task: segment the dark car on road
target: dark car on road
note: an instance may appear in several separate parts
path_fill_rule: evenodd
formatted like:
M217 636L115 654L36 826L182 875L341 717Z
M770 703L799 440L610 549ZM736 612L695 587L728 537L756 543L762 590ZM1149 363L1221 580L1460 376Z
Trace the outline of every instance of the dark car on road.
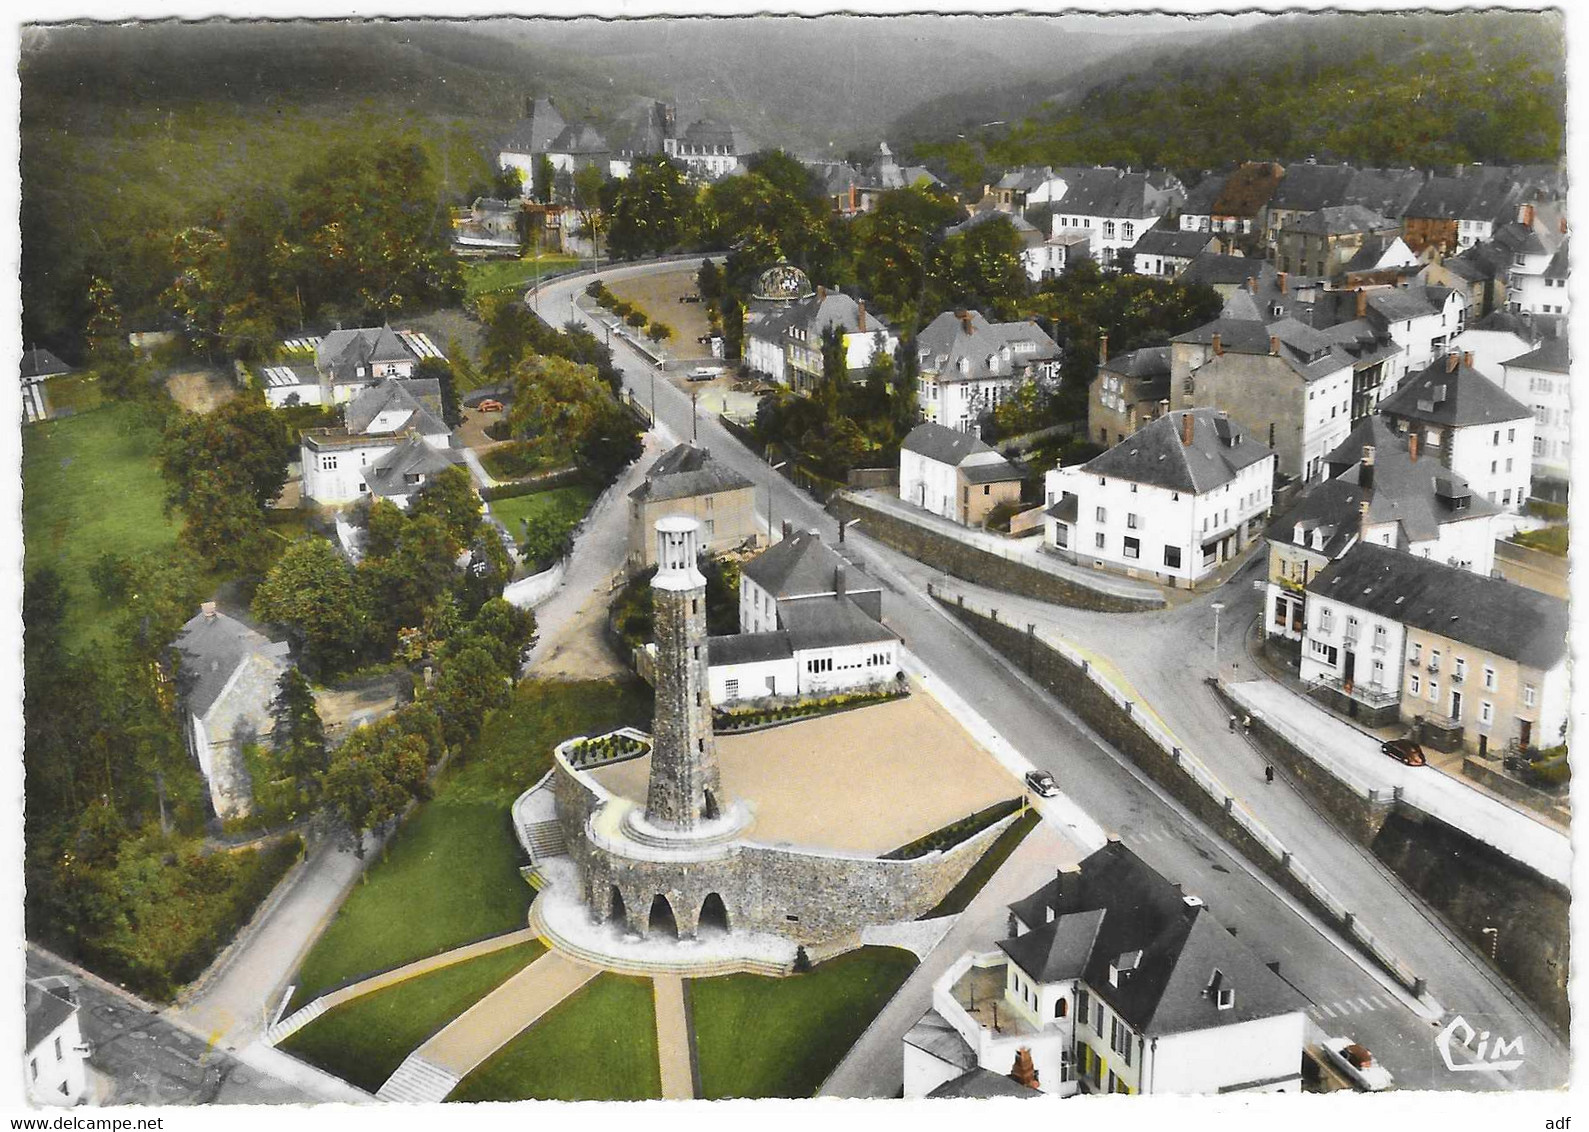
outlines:
M1059 788L1056 780L1050 772L1038 770L1026 772L1025 779L1027 786L1041 797L1053 797L1059 793Z
M1409 766L1421 766L1426 765L1426 758L1420 744L1410 739L1403 738L1384 743L1381 748L1383 753Z

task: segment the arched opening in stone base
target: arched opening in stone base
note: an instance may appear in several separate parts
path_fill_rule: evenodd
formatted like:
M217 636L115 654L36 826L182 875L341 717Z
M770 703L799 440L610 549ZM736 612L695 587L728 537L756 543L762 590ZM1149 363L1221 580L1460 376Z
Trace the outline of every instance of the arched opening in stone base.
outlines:
M675 939L679 937L677 921L670 903L665 895L657 893L652 903L648 919L647 934L649 935L664 931Z
M622 926L626 919L626 906L620 890L616 885L612 885L610 889L609 910L609 921Z
M706 896L701 908L698 923L698 934L709 934L728 933L730 926L726 905L720 894L713 892Z

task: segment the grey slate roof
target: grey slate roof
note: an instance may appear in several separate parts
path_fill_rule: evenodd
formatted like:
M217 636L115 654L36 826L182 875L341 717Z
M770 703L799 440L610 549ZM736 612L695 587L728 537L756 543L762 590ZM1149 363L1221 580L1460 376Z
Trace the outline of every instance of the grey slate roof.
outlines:
M1367 299L1367 308L1388 323L1406 321L1438 313L1438 308L1432 305L1425 294L1412 288L1387 288L1370 292Z
M604 137L593 127L587 124L565 126L546 148L548 152L573 155L590 155L610 153L610 147Z
M1141 219L1151 215L1148 205L1149 181L1145 173L1129 173L1113 168L1082 169L1071 179L1066 192L1055 207L1062 213L1123 219Z
M1006 482L1016 482L1025 478L1026 474L1022 467L1002 457L999 461L972 464L961 467L960 472L968 484L986 484Z
M1028 245L1039 244L1044 241L1044 233L1039 229L1017 213L1007 213L992 208L971 216L966 220L948 228L945 232L946 236L962 234L987 223L1001 221L1007 222L1021 239Z
M544 152L553 139L565 128L566 122L549 99L541 98L534 101L531 114L519 120L506 133L499 145L501 151L526 154L538 154Z
M641 501L663 501L701 496L753 487L752 482L728 466L712 458L708 450L682 442L657 459L647 472L644 482L630 492L630 498Z
M1269 202L1270 209L1303 212L1313 212L1327 207L1349 203L1349 191L1358 172L1348 165L1295 163L1286 167L1286 171Z
M846 587L849 592L880 591L881 587L856 567L848 563L830 547L823 543L816 532L796 530L744 565L741 572L777 600L793 596L830 593L835 591L835 570L845 568Z
M1057 917L1054 921L1034 926L1030 931L1013 939L1002 941L998 945L1021 970L1038 983L1052 983L1080 977L1106 912L1100 908Z
M1181 275L1181 281L1189 283L1222 284L1242 284L1249 278L1256 278L1265 261L1254 258L1209 252L1205 252L1196 256Z
M977 1069L977 1059L975 1054L951 1025L934 1010L929 1010L904 1036L903 1043L922 1050L943 1061L966 1070Z
M78 1005L65 996L66 991L51 986L41 985L39 981L30 980L26 983L25 996L25 1043L24 1052L30 1052L47 1039L78 1010Z
M1131 248L1135 255L1154 255L1191 260L1207 250L1214 237L1210 232L1189 232L1155 227L1142 235Z
M1211 911L1200 903L1187 903L1179 887L1146 865L1119 841L1111 841L1081 862L1079 872L1066 874L1009 907L1027 925L1045 925L1049 908L1056 910L1055 924L1079 913L1100 910L1103 914L1081 967L1081 976L1099 997L1143 1036L1152 1037L1229 1025L1300 1011L1306 1002L1218 923ZM1233 1007L1221 1010L1206 990L1215 971L1221 974L1221 986L1235 992ZM1131 971L1111 987L1108 970L1130 952L1140 952Z
M388 325L377 328L361 328L332 331L321 340L316 349L316 365L321 371L330 373L335 381L350 381L367 380L367 374L362 379L357 372L358 367L381 363L417 360L415 356Z
M847 596L835 596L815 597L780 604L779 618L795 651L899 640L897 635L864 612Z
M1505 169L1482 169L1454 177L1431 177L1406 207L1405 216L1416 218L1458 220L1494 221L1507 212L1519 194L1518 187Z
M275 658L285 658L290 651L287 642L274 642L241 622L219 611L207 616L202 610L185 624L173 642L173 647L180 655L180 671L192 681L187 687L186 703L189 713L203 718L215 703L239 666L255 654Z
M992 448L972 433L957 430L932 422L925 422L912 429L902 444L902 449L922 456L935 462L957 467L966 459L976 454L994 452Z
M1147 347L1119 354L1109 358L1100 368L1107 372L1135 379L1147 379L1168 378L1171 371L1171 349L1167 346L1157 347Z
M710 664L721 665L773 661L793 658L794 652L789 633L782 631L713 636L708 639L708 659Z
M1483 331L1501 333L1509 333L1525 341L1532 342L1539 340L1541 336L1537 327L1532 321L1517 313L1506 309L1498 309L1466 326L1469 331Z
M1396 223L1361 205L1350 204L1328 207L1294 217L1282 226L1281 231L1328 236L1381 231L1398 227Z
M1309 581L1307 590L1416 628L1435 633L1535 668L1548 669L1564 658L1569 617L1566 601L1496 578L1487 577L1390 548L1360 543Z
M1037 1098L1045 1095L1039 1090L1021 1084L1009 1077L981 1067L977 1067L936 1087L927 1094L929 1099L981 1099L1003 1097Z
M1060 347L1033 321L991 323L978 311L965 312L972 328L967 334L963 321L951 310L940 314L920 332L917 342L921 371L937 375L940 381L979 380L997 376L1009 376L1016 368L1042 361L1057 360L1061 355ZM1018 344L1035 344L1033 352L1021 353ZM967 360L968 372L962 375L958 367L961 357ZM1002 362L1002 350L1010 346L1011 356L1009 363ZM990 368L989 359L995 359L998 369Z
M423 487L424 483L409 483L405 477L411 475L423 476L426 481L450 467L464 464L460 450L434 448L416 435L412 435L368 467L365 478L372 494L384 497L409 495Z
M1570 241L1563 239L1543 273L1544 278L1565 279L1570 276L1570 258L1569 247Z
M1379 411L1386 416L1455 427L1500 423L1533 417L1532 411L1479 371L1459 362L1453 370L1447 370L1447 359L1441 357L1417 374L1405 379L1393 394L1380 403Z
M439 382L434 379L409 379L387 378L362 391L349 402L345 411L346 427L350 433L364 433L379 415L386 412L411 414L401 425L400 431L415 430L425 435L445 434L450 432L440 416L427 402L433 398L439 403Z
M25 382L40 380L72 372L71 367L67 365L50 351L41 347L35 346L24 350L21 360L20 377Z
M828 328L837 326L842 333L889 333L891 326L873 311L867 310L864 316L865 327L863 332L861 306L857 299L840 291L829 290L824 293L815 293L769 310L746 328L746 334L760 339L779 342L792 330L799 329L805 333L808 342L815 343Z
M1083 466L1089 475L1108 476L1169 489L1204 494L1228 482L1240 471L1275 454L1267 446L1245 436L1234 421L1210 408L1179 410L1159 417ZM1192 445L1181 444L1183 420L1189 416L1193 422Z
M1569 373L1569 342L1565 335L1546 336L1541 345L1534 350L1504 362L1503 367L1513 367L1561 374L1565 375Z

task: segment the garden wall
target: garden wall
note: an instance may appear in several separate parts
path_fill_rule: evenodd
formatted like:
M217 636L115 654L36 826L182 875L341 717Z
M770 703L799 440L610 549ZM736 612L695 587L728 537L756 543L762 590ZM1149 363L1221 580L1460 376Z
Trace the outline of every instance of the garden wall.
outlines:
M1091 589L1063 576L1006 558L928 527L914 523L871 506L855 496L840 493L829 500L826 509L841 521L861 519L861 532L927 565L972 583L1062 605L1105 612L1139 612L1163 607L1163 598L1133 598Z

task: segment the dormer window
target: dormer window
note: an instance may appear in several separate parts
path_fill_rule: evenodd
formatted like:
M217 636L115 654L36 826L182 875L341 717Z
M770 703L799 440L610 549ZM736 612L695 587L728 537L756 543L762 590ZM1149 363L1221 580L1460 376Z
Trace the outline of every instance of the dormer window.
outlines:
M1227 1010L1234 1008L1235 998L1235 993L1232 988L1224 987L1217 991L1217 1008L1221 1010Z

